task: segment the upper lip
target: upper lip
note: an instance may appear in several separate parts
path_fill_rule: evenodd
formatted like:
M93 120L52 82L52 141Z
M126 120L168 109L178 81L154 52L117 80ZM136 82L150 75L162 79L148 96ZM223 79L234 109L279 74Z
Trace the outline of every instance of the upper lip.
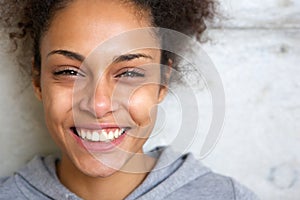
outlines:
M73 127L82 129L95 130L107 129L120 128L118 129L125 128L130 128L127 126L120 125L109 123L103 123L99 124L75 124L75 126Z

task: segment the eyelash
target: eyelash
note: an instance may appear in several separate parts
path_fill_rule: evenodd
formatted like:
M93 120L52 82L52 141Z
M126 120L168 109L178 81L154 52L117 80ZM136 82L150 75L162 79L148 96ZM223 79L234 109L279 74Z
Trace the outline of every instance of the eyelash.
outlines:
M55 76L79 76L79 75L83 76L84 75L80 73L79 70L78 70L71 68L65 68L65 69L54 71L53 74Z
M142 77L140 78L145 77L145 74L140 71L141 70L135 69L127 69L127 70L115 76L115 78L127 78Z
M127 70L115 76L115 78L136 78L134 77L140 78L138 77L142 78L145 77L145 74L140 71L142 70L134 69L125 69ZM72 68L66 68L64 69L58 70L53 72L53 75L56 76L68 76L72 77L81 76L79 75L84 76L83 74L79 72L79 70Z

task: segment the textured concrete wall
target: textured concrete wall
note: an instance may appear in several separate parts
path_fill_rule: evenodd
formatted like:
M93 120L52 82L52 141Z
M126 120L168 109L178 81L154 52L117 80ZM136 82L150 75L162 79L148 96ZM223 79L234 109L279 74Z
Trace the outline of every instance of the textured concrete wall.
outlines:
M299 103L300 93L300 83L299 79L300 71L300 0L274 0L258 1L223 0L221 6L228 20L213 25L209 32L212 42L207 43L203 47L215 64L224 83L226 98L226 120L222 136L212 153L203 160L205 164L211 167L214 171L234 177L255 191L263 200L300 200L300 107ZM47 133L42 117L41 105L33 96L28 80L20 75L14 58L4 52L3 48L0 51L0 86L1 90L0 105L0 147L0 176L9 175L36 153L47 153L55 151L55 147ZM1 37L0 43L1 47L6 47L5 37Z
M227 116L222 137L213 152L203 161L215 170L234 177L254 190L262 199L271 200L295 200L300 199L300 106L299 102L300 94L300 65L300 0L274 0L260 1L256 0L250 1L228 0L222 2L222 6L228 17L228 21L224 21L218 25L214 25L215 29L210 31L212 42L204 47L213 60L223 79L227 100ZM222 31L219 27L223 27Z
M44 124L42 111L40 102L37 101L33 95L29 79L29 77L23 75L20 71L17 63L13 57L5 53L4 47L7 46L7 42L5 42L4 37L0 37L0 46L3 47L0 51L0 67L1 71L0 76L0 88L1 92L0 101L0 125L1 129L0 134L0 144L1 148L0 155L0 176L2 176L10 174L30 159L37 153L35 152L44 153L53 152L55 148L53 143L48 135Z

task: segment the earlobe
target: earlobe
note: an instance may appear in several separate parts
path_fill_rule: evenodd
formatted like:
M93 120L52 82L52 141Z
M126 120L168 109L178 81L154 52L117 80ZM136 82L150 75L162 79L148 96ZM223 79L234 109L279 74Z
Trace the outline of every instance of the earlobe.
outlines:
M35 95L38 100L42 101L42 97L41 88L39 87L37 87L33 85Z
M161 86L160 88L158 101L159 101L160 104L164 99L167 94L168 90L167 86Z
M160 85L159 99L159 103L163 101L166 96L168 92L168 88L171 76L172 69L173 63L173 62L170 58L168 61L167 70L163 70L165 74L164 79L161 86Z
M32 84L34 91L34 93L37 99L41 101L42 101L42 95L40 83L40 74L36 68L35 66L35 62L33 58L32 61L32 67L31 74L32 80Z

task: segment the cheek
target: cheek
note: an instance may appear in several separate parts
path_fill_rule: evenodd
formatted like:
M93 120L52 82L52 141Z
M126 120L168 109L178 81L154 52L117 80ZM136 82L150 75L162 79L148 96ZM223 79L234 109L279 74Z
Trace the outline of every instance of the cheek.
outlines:
M67 117L66 113L71 110L72 106L72 90L68 90L60 88L54 85L49 83L46 83L42 85L42 97L46 121L46 122L49 126L49 124L58 123L62 121Z
M128 106L131 117L135 122L138 125L142 127L153 125L155 121L156 117L158 100L158 87L153 85L147 85L149 86L144 86L136 90L131 96L129 102L129 106Z

